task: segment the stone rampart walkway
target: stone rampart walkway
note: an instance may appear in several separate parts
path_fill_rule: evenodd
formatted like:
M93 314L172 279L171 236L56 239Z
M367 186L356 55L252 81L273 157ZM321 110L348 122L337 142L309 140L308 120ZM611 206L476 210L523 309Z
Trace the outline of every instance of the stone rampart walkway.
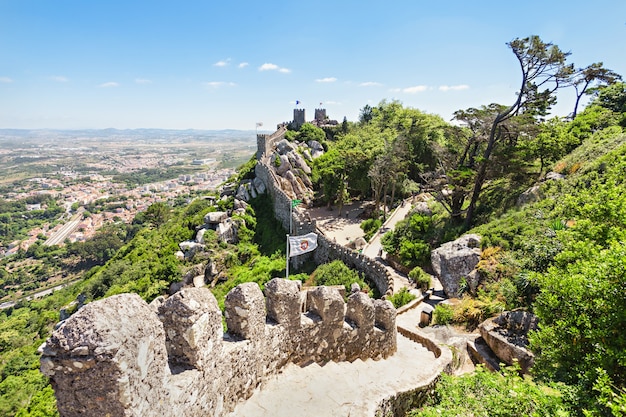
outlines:
M284 369L283 373L264 383L261 389L256 391L250 399L240 404L229 416L262 417L260 416L289 417L295 416L304 417L374 417L379 402L400 392L404 392L430 384L444 368L443 359L437 359L434 354L421 345L398 334L398 351L386 360L358 360L352 363L344 362L337 363L331 362L323 366L312 364L302 368L291 364Z

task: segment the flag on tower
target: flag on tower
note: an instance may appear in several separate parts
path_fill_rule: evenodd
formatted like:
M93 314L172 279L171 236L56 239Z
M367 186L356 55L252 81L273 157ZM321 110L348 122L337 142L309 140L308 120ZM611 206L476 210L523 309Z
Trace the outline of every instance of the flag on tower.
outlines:
M300 101L298 100L297 99L295 103L296 105L296 106L300 104Z
M316 233L310 233L300 236L289 236L289 257L291 257L306 253L312 251L317 248L317 237L318 237Z
M260 127L264 125L263 124L262 122L257 122L256 125L256 127Z

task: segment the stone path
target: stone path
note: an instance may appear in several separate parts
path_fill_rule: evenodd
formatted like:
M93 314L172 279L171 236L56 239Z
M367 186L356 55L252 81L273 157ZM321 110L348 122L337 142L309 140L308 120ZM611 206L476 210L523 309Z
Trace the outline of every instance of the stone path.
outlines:
M262 417L260 416L287 417L297 416L302 417L324 416L341 417L373 417L380 401L399 392L407 391L430 383L443 369L442 361L435 358L434 354L422 346L398 334L398 351L388 359L376 361L369 359L365 361L359 360L352 363L344 362L331 362L323 366L312 364L302 368L292 364L288 365L281 374L263 384L262 389L256 391L250 399L240 404L229 416Z

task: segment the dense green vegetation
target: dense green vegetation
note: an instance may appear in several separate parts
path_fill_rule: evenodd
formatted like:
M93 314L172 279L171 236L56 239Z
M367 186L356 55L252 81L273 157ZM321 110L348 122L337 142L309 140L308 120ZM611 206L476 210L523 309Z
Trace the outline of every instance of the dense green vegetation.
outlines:
M48 195L38 195L23 200L9 201L0 199L0 246L8 246L11 242L25 238L30 230L47 223L54 225L54 221L58 219L64 213L64 209L57 204L56 200Z
M516 416L550 417L555 416L564 417L572 415L567 400L564 396L567 391L564 387L560 386L537 384L529 378L520 377L516 368L505 368L501 374L491 372L478 365L474 373L456 377L452 377L444 374L436 389L436 394L428 406L410 413L411 417L452 417L472 415L477 417Z

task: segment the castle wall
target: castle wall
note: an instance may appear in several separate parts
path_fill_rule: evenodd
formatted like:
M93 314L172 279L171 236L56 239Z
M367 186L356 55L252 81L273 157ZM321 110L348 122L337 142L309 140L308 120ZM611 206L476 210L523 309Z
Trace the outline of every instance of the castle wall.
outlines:
M277 178L264 157L259 160L255 168L255 175L263 181L269 194L272 198L275 218L279 220L285 230L289 230L289 219L291 212L293 229L296 236L312 232L318 233L318 248L313 252L292 258L292 264L296 265L303 262L312 256L317 264L323 264L338 259L342 260L345 264L357 270L374 283L382 296L393 294L393 279L384 266L379 262L357 252L331 241L317 227L316 222L306 219L295 210L291 211L291 198L283 191ZM269 155L272 148L264 154Z
M337 291L327 287L320 287L307 292L308 311L301 313L299 282L275 278L265 286L265 297L256 283L245 283L232 290L225 299L225 315L228 331L223 335L222 316L214 296L207 288L186 288L159 305L154 302L149 305L134 294L123 294L90 303L62 323L42 347L41 370L51 378L61 416L136 416L157 415L165 417L184 416L222 416L232 411L239 401L247 399L264 379L279 372L288 363L324 362L388 357L396 351L395 310L389 301L373 300L362 293L351 294L346 304Z

